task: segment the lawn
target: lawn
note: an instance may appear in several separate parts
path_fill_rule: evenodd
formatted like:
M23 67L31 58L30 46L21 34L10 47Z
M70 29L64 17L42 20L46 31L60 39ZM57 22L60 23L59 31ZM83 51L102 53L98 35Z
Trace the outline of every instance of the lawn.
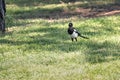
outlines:
M79 11L76 15L72 13L77 11L70 12L72 10L77 9L80 5L85 6L87 2L81 3L80 1L70 4L64 3L60 3L56 0L53 5L51 2L47 3L46 1L38 0L32 0L33 3L27 0L9 0L11 1L6 0L7 4L7 8L6 21L7 30L6 34L0 34L0 80L120 80L120 14L110 16L94 17L86 17L78 16ZM77 42L72 42L69 35L67 33L68 23L73 21L74 27L78 30L84 35L91 39L86 40L79 37Z

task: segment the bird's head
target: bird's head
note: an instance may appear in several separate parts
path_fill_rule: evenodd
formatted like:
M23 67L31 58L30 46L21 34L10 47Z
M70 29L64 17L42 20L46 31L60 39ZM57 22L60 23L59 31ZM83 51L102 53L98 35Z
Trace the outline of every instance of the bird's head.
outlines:
M73 27L73 23L69 23L68 25L69 27Z

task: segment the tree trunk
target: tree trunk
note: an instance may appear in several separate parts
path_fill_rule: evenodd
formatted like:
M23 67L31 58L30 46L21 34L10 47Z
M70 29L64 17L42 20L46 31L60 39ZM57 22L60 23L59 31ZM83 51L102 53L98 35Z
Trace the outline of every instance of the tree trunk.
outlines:
M3 34L5 31L5 18L6 8L5 1L4 0L0 0L0 32L1 30Z

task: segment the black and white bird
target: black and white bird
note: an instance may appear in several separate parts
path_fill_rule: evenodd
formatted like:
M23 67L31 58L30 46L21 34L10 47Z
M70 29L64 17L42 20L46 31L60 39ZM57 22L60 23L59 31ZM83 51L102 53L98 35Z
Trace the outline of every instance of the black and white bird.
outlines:
M69 23L68 26L69 26L68 29L68 34L71 36L71 40L74 41L74 38L77 42L77 38L78 36L83 38L86 39L90 39L87 37L83 36L73 27L73 23Z

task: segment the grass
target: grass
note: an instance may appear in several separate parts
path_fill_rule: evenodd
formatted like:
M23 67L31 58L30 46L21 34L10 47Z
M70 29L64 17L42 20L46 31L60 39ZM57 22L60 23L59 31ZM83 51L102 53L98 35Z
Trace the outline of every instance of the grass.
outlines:
M22 0L16 1L12 0L11 2L7 0L7 14L6 18L7 32L5 35L0 34L0 80L119 80L120 78L120 34L120 15L108 16L104 17L92 18L78 18L74 16L67 18L63 18L52 20L37 17L40 15L36 15L34 14L39 14L39 9L43 13L41 9L42 8L46 9L47 5L54 12L56 11L56 7L60 9L61 11L62 7L61 6L67 6L67 4L58 4L59 6L54 6L54 4L48 4L44 5L45 3L41 6L37 5L33 5L32 2L23 6L25 7L20 6L19 1L21 1ZM90 39L89 40L85 40L81 38L78 38L78 42L71 42L70 38L67 33L66 31L68 27L68 23L70 22L72 21L75 27L84 35L89 37ZM46 15L50 13L48 8L48 12L45 11ZM29 6L27 5L32 4L33 6ZM31 15L32 12L37 12L32 14Z

